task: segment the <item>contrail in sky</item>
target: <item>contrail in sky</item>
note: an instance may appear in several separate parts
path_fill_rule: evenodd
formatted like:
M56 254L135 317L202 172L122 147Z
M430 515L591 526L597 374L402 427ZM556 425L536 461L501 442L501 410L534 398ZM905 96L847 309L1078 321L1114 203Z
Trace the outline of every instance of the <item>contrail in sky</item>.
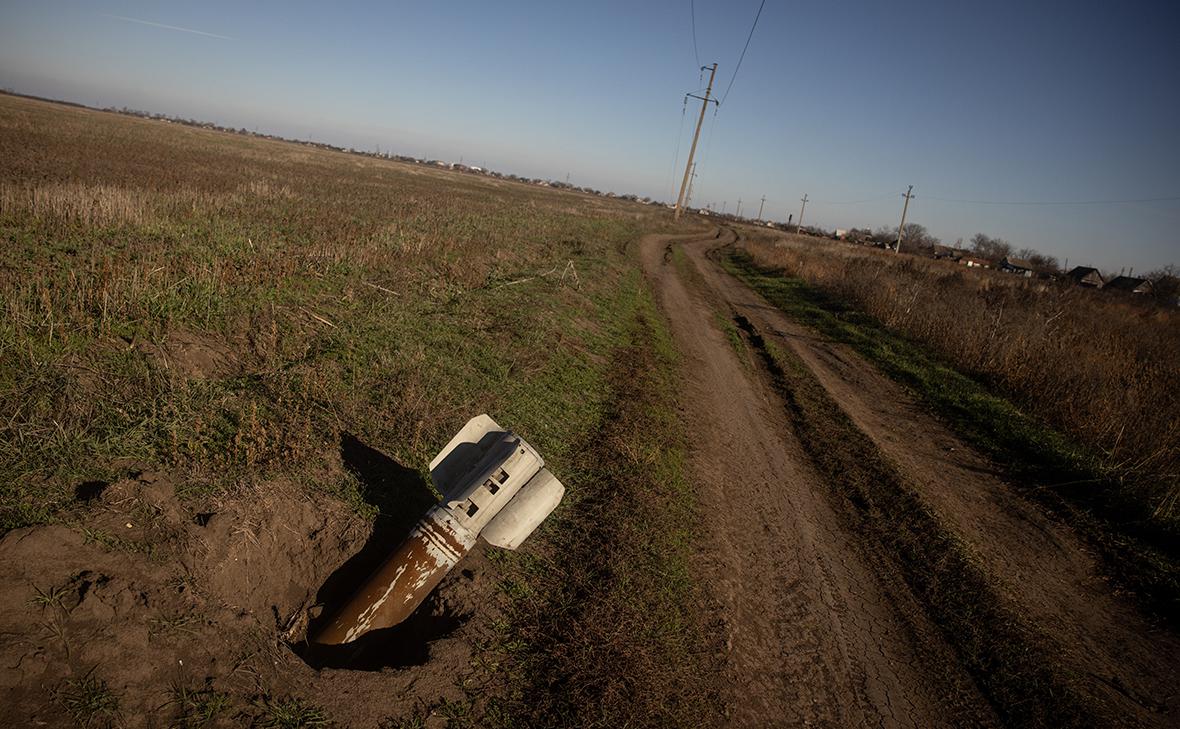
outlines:
M183 32L225 40L235 40L233 38L226 36L193 29L170 25L129 17L107 14L103 13L104 17L155 27Z

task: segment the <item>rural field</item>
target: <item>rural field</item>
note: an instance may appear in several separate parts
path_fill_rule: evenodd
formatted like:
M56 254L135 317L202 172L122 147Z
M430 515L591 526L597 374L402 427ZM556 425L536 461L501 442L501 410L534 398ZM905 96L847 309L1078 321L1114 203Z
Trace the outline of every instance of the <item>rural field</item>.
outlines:
M1176 313L840 243L691 216L679 223L662 207L0 94L0 722L7 726L157 727L1176 726L1180 721L1180 338ZM466 421L485 412L533 444L568 490L553 516L516 552L479 543L408 620L336 653L310 647L308 630L372 570L437 498L427 463Z

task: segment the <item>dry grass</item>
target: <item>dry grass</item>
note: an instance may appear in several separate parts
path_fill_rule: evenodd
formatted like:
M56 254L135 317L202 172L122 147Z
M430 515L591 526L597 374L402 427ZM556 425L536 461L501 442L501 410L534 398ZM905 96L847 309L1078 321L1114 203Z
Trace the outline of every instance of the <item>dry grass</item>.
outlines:
M1155 518L1170 522L1180 515L1176 487L1180 464L1180 321L1177 312L1141 306L1093 291L1018 278L988 271L969 271L955 265L813 239L788 237L775 244L764 240L747 246L758 265L782 269L878 320L888 328L934 351L954 367L997 387L1040 419L1101 453L1106 469L1124 479L1147 486Z
M335 449L335 433L344 428L377 443L396 443L399 456L414 462L476 408L495 409L560 441L596 415L601 395L528 412L518 405L540 396L565 398L554 390L602 369L580 353L603 348L581 324L605 316L616 281L631 264L624 250L643 227L664 225L662 212L640 206L256 139L0 96L0 234L6 254L0 265L0 528L46 521L71 504L73 485L88 480L110 480L134 467L179 467L197 492L285 474L301 479ZM570 265L577 276L538 276Z

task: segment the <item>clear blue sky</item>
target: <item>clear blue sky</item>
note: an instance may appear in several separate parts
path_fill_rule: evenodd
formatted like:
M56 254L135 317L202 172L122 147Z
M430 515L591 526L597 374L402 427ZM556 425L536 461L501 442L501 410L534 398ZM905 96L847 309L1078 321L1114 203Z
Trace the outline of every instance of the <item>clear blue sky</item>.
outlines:
M1040 206L966 204L941 200L1024 201L1123 200L1180 196L1180 5L1174 2L786 2L769 0L738 76L718 116L709 111L702 137L695 201L755 213L758 197L767 196L765 217L785 220L808 192L807 222L832 227L896 225L905 185L916 186L909 216L949 243L981 231L1079 263L1142 270L1180 261L1180 201ZM671 192L683 93L700 87L687 0L660 2L186 2L0 2L0 87L96 105L124 105L364 148L467 162L528 175L667 199ZM695 0L700 64L717 62L720 91L728 85L759 1ZM690 105L679 154L682 165L692 124Z

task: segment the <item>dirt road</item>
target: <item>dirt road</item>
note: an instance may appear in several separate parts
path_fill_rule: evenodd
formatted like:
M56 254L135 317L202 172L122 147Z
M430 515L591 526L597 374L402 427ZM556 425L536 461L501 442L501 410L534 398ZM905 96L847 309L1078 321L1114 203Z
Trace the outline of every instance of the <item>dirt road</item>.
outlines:
M644 265L656 287L685 358L687 416L694 427L693 468L708 532L703 568L722 605L727 632L727 700L734 726L876 725L889 726L934 726L964 697L976 706L984 705L962 671L931 677L921 664L929 651L948 653L932 627L889 579L880 579L856 548L854 536L843 532L799 446L786 425L775 396L762 380L744 366L717 326L709 305L691 293L664 255L665 238L645 241Z
M906 484L981 561L999 593L1034 624L1039 634L1057 649L1077 688L1130 725L1170 725L1178 713L1175 659L1180 648L1172 635L1156 634L1136 610L1113 595L1075 535L1011 494L992 467L898 387L845 347L818 339L720 269L705 253L734 238L727 230L720 237L678 242L688 258L678 273L667 237L644 241L643 262L685 357L686 415L694 430L693 472L698 479L706 532L701 566L721 605L727 630L727 700L733 726L898 726L991 725L999 718L942 632L888 564L861 535L850 533L833 509L830 489L801 448L779 398L756 361L743 361L719 325L719 316L741 315L763 335L795 353L844 412L900 472Z

